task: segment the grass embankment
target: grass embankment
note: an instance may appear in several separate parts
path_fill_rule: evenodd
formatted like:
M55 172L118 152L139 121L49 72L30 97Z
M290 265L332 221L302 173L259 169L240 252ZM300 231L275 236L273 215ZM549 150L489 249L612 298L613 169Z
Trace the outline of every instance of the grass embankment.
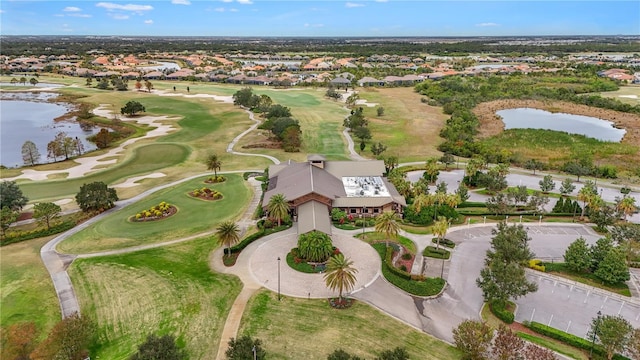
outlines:
M374 107L363 106L365 117L369 120L369 124L373 137L372 142L381 142L389 147L384 155L394 155L399 157L400 162L421 161L432 156L442 156L437 147L442 141L438 134L448 116L442 113L442 108L430 106L421 102L421 97L412 87L382 88L358 88L360 99L365 99L370 103L379 104ZM377 116L377 106L384 107L384 116ZM368 146L364 154L373 157Z
M113 359L125 359L134 352L138 344L142 343L148 334L174 334L179 345L184 345L191 359L214 359L225 320L234 300L241 288L241 282L234 277L210 272L208 265L209 254L217 246L212 239L204 238L172 246L116 256L76 260L69 270L84 315L96 319L98 326L98 340L92 351L92 358Z
M145 199L107 216L98 222L70 237L58 246L58 250L67 253L87 253L159 242L186 237L192 235L214 230L219 223L230 219L234 219L242 213L251 196L251 192L241 175L229 174L225 182L207 186L222 193L223 198L214 202L202 201L196 198L190 197L187 193L196 188L201 188L206 177L198 178L155 193ZM169 203L177 207L178 211L175 215L158 221L142 222L130 222L130 218L142 210L149 208L162 201Z
M588 358L585 353L581 350L565 344L559 341L534 333L518 323L510 325L511 329L516 332L517 335L525 340L529 341L556 352L567 356L573 359L583 360L587 360ZM482 319L487 322L488 325L495 329L504 323L492 314L488 304L485 304L482 309L481 312Z
M461 356L454 347L410 327L364 304L357 302L349 309L339 310L331 308L326 300L309 300L284 297L281 301L277 301L277 295L268 291L261 291L250 299L242 319L239 335L246 334L261 339L270 359L326 359L327 355L337 348L341 348L350 353L368 359L374 358L385 350L390 350L398 346L403 347L408 351L412 359L460 359Z
M631 297L631 294L627 284L623 282L613 285L603 283L602 280L591 273L579 273L571 270L563 263L541 263L545 268L545 272L552 274L578 282L619 294L624 296Z
M34 322L41 338L46 337L47 333L60 319L60 309L53 285L45 267L40 258L40 248L53 237L47 237L4 246L0 250L0 274L0 310L0 326L5 327L12 324L23 322Z
M602 141L584 136L555 131L538 129L508 129L497 135L481 140L482 145L488 148L499 148L510 149L511 152L521 154L523 159L536 158L549 163L553 166L561 166L564 162L572 160L579 154L588 153L608 164L621 165L629 162L633 163L637 162L640 149L636 146L626 142L619 143Z

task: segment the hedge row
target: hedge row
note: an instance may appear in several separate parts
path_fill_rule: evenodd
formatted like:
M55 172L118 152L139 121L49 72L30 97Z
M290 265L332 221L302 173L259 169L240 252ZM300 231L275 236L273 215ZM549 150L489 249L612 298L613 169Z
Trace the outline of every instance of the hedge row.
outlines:
M52 226L48 229L37 229L32 231L22 232L17 233L15 236L9 236L4 239L0 242L0 246L3 246L15 243L33 239L57 234L68 230L76 226L76 222L72 220L69 220L56 225Z
M590 351L593 342L577 336L576 336L537 322L524 322L523 325L535 332L560 341L574 347ZM597 344L593 348L593 353L600 356L606 357L606 353L603 347ZM629 360L629 358L617 354L612 358L615 360Z
M444 238L440 240L440 245L443 246L450 248L454 248L455 247L455 243L451 240ZM432 243L437 244L438 240L437 238L432 238Z
M393 273L397 276L403 279L408 280L412 280L411 274L407 272L397 268L393 264L393 247L387 247L385 243L385 255L383 259L383 268L387 267L389 272Z
M439 249L433 246L428 246L424 249L423 254L423 256L439 259L445 259L445 260L450 258L450 253L447 249L441 248Z
M489 305L492 313L497 317L504 322L508 324L512 324L515 318L514 313L506 309L503 302L497 301L492 301Z
M252 234L248 236L239 243L231 247L231 253L236 253L240 252L250 244L258 239L271 234L284 230L290 227L292 225L283 225L269 229L262 229L257 232Z
M545 265L543 265L541 260L537 259L531 259L533 260L529 260L529 267L532 269L543 272L546 270Z
M382 260L382 272L384 277L391 283L402 290L408 293L419 296L432 296L438 294L444 286L445 282L439 278L429 278L422 280L415 279L411 281L411 275L394 267L389 265L385 260L385 256L387 251L385 243L372 244ZM409 278L406 277L408 274Z

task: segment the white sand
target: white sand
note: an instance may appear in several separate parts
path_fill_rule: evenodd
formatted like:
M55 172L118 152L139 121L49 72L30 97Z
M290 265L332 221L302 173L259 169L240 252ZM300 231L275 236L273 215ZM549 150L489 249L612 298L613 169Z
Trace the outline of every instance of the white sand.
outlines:
M619 95L619 97L623 98L638 99L638 96L636 95Z
M144 179L151 178L158 178L166 176L166 174L157 172L156 173L152 173L147 175L139 176L126 179L125 181L119 184L113 185L114 188L126 188L141 185L137 183L137 182Z

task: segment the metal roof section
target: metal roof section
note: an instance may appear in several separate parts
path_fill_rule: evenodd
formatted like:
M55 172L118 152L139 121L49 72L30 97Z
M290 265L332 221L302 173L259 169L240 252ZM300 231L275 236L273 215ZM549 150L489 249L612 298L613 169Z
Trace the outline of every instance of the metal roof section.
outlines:
M331 225L328 207L322 203L312 200L298 206L298 234L304 234L313 230L320 231L331 236Z
M357 176L355 177L342 177L342 181L347 197L389 197L390 194L381 176Z

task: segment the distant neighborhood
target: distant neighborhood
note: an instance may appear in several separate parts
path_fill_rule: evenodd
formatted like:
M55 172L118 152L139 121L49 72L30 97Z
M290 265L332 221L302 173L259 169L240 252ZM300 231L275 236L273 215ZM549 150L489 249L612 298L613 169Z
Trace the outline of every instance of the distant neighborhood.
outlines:
M143 54L105 54L95 49L81 55L43 55L36 57L0 57L0 71L5 74L52 72L64 75L99 79L110 78L149 80L180 80L255 85L266 85L286 87L301 85L332 85L338 88L354 86L410 86L428 79L438 79L453 75L472 76L488 74L501 74L541 72L555 72L579 64L600 65L611 68L601 71L598 75L625 83L640 83L640 72L632 70L640 64L640 55L573 54L562 57L552 56L526 56L520 57L498 56L425 56L415 57L385 54L362 57L347 57L341 58L332 56L312 57L304 55L244 54L240 53L216 54L179 54L165 53Z

